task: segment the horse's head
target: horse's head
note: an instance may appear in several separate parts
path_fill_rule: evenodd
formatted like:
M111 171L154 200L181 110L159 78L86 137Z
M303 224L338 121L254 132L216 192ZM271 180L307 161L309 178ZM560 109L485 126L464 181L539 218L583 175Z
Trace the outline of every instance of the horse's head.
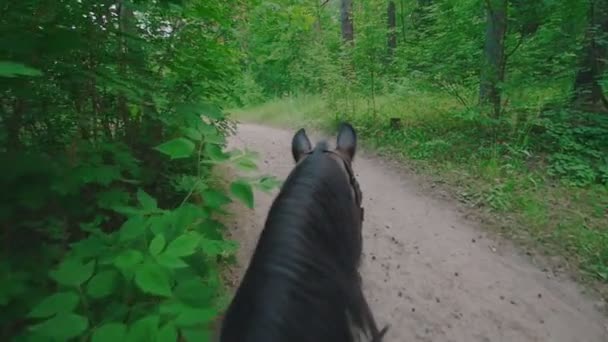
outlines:
M342 123L339 128L337 140L336 148L332 150L326 149L323 152L336 161L343 171L352 191L352 197L354 200L356 207L360 209L361 222L364 217L362 203L362 194L359 185L352 168L352 164L357 148L357 136L353 127L347 123ZM312 145L304 129L300 129L294 136L292 140L292 155L297 164L313 152Z

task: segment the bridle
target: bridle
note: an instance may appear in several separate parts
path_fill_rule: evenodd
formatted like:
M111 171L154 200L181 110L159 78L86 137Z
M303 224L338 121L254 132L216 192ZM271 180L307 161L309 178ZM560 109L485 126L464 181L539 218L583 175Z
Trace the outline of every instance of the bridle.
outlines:
M362 193L358 182L355 177L354 172L352 169L350 161L343 155L337 151L328 150L324 150L321 152L331 154L337 156L342 162L347 173L349 179L349 183L354 193L356 205L360 208L360 213L361 221L364 221L364 209L362 205ZM304 154L309 155L315 151L311 151Z

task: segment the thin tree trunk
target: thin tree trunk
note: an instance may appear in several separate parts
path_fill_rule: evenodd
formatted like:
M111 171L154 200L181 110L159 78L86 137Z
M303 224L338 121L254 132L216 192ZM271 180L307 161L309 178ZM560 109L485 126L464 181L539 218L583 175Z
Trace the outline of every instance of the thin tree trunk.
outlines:
M354 40L354 30L352 12L352 0L341 0L341 6L340 10L341 20L341 27L342 37L345 43L351 44Z
M500 83L504 82L505 70L505 39L507 28L507 8L508 4L507 0L486 0L487 21L486 26L486 33L484 51L484 60L482 64L480 80L480 91L479 96L481 105L491 105L493 108L493 114L497 119L500 115L501 109L501 98Z
M395 50L397 46L397 42L396 19L396 6L394 1L391 0L388 2L387 11L388 38L387 41L389 58L392 59L394 55Z
M573 104L577 107L585 110L605 112L608 110L608 101L605 96L604 91L600 83L601 78L606 70L606 58L608 58L608 43L605 42L608 37L608 2L604 0L590 2L589 25L586 35L586 44L582 52L579 68L574 81Z
M401 10L400 12L402 35L402 40L404 44L406 41L406 22L405 17L406 19L405 12L405 0L401 0L400 3Z

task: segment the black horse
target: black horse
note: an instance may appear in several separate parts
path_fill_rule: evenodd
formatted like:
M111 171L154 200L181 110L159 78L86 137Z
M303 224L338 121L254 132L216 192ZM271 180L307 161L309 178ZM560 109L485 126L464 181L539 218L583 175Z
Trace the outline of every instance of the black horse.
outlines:
M327 143L321 142L313 149L304 129L298 130L292 141L292 153L297 165L288 177L270 210L265 226L245 275L224 317L220 331L220 342L328 342L381 341L386 329L379 330L362 291L361 277L358 270L362 252L362 232L363 210L361 206L362 196L351 167L357 144L355 131L349 124L342 124L339 131L336 150L328 150Z

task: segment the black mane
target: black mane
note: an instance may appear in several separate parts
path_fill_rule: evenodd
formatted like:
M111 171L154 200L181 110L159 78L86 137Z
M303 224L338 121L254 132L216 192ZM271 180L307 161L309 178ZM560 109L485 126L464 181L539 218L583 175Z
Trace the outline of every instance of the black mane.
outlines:
M275 341L298 342L345 342L358 341L358 335L368 336L366 341L372 341L378 334L374 320L362 293L358 270L362 249L361 222L348 180L344 171L337 160L325 153L327 143L321 143L297 165L287 179L272 206L252 259L237 293L224 318L221 334L221 342L270 342Z

